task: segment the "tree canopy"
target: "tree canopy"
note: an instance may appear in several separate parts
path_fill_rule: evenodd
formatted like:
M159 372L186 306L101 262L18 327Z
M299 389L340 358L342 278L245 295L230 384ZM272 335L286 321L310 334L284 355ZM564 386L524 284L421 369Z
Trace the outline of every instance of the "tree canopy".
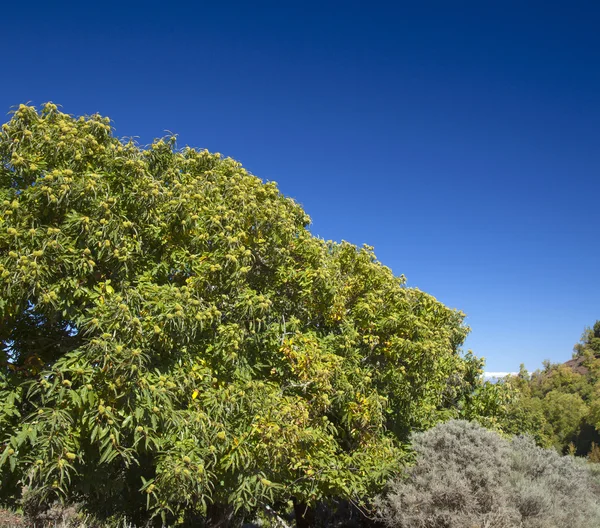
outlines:
M75 118L48 103L39 110L22 104L2 127L0 146L0 456L3 501L17 498L24 483L41 497L82 502L106 515L123 510L133 517L146 510L177 522L219 505L245 510L290 499L307 504L333 497L358 499L380 485L405 456L403 445L412 429L421 430L468 410L482 362L459 351L467 332L462 313L448 308L428 294L408 286L375 258L372 248L321 240L309 233L309 217L297 203L281 194L274 182L262 182L234 160L202 150L176 147L176 137L160 138L147 147L115 137L109 119L97 115Z

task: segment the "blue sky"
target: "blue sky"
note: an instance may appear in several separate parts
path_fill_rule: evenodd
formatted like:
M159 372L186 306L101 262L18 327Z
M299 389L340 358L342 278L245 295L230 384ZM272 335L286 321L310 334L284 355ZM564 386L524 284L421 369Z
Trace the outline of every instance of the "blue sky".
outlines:
M472 332L465 345L487 359L487 371L513 371L523 361L529 369L539 368L543 359L566 361L585 327L600 318L599 244L600 206L600 5L596 2L384 2L304 2L293 2L97 3L12 3L2 7L3 66L0 87L0 112L25 101L38 104L52 99L71 114L101 113L112 117L118 136L137 136L144 144L168 130L179 134L179 144L205 148L234 157L260 178L278 181L281 191L301 202L313 220L312 232L324 238L373 245L380 260L415 286L467 313Z

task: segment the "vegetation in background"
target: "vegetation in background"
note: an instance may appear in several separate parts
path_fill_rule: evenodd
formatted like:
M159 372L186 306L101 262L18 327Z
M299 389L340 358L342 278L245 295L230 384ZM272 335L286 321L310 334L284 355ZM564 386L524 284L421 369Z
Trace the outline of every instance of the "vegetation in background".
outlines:
M309 512L312 504L333 498L357 501L375 492L407 457L403 445L412 430L423 430L449 418L486 415L492 424L505 403L494 396L498 389L481 383L481 360L459 352L467 332L462 315L406 283L377 261L371 248L323 241L309 234L309 218L297 203L281 195L274 183L263 183L231 159L189 148L176 149L174 136L156 141L146 148L114 137L108 118L68 116L49 103L40 110L21 105L0 133L0 500L16 504L24 484L41 505L57 499L82 505L100 518L123 514L139 522L154 514L172 524L202 518L213 525L266 504L277 506L293 500L298 512Z
M520 395L510 403L503 427L505 431L516 434L525 432L534 436L539 445L553 447L564 453L573 450L579 455L587 455L592 448L592 444L600 442L600 320L591 328L586 330L580 342L576 345L573 359L563 364L553 364L546 362L543 370L537 371L530 376L523 367L517 377L509 378L506 382Z
M416 452L416 463L402 474L377 501L379 517L388 528L461 528L478 526L492 528L595 528L600 525L600 504L597 498L600 491L600 480L594 466L581 459L560 455L554 450L537 447L532 439L521 437L507 439L472 422L454 420L413 436L413 446Z

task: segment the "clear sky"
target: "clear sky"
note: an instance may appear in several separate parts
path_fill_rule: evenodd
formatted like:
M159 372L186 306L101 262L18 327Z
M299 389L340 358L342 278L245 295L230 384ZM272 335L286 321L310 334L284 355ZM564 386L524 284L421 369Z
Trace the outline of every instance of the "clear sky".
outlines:
M487 371L513 371L523 362L532 371L545 359L566 361L585 327L600 318L599 244L600 196L600 2L592 1L327 2L315 2L108 2L9 2L1 7L2 53L0 112L25 101L37 104L51 100L75 115L99 112L112 118L119 136L137 136L143 144L169 130L178 134L180 143L224 153L241 161L251 172L264 179L277 181L283 193L299 200L313 219L312 231L323 238L373 244L380 260L415 286L466 312L472 333L465 345L487 358Z

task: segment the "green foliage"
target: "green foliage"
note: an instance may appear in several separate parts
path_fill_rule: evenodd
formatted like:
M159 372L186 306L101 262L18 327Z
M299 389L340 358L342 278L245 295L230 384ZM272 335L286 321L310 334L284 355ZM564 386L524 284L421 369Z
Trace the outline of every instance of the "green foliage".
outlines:
M123 513L138 520L147 510L175 523L204 514L211 503L246 510L294 498L309 505L332 496L357 500L378 488L405 455L402 445L412 429L424 429L474 406L473 389L478 386L478 359L459 355L467 331L462 314L446 307L427 294L409 287L376 259L371 248L322 241L308 232L309 218L297 203L281 195L274 183L263 183L231 159L189 148L177 150L174 136L158 140L146 148L114 138L109 119L97 116L73 118L49 102L41 110L21 105L0 134L0 212L0 465L3 501L16 500L24 483L47 501L57 498L81 503L101 516Z
M578 455L586 455L591 448L593 442L599 442L600 434L600 359L596 350L596 334L600 335L600 322L596 322L593 328L585 331L580 343L575 346L574 359L564 364L553 364L546 362L543 370L535 372L530 377L523 367L518 377L507 380L515 391L516 396L508 407L504 430L512 434L527 433L535 437L537 443L542 446L553 447L564 453L572 442Z
M574 394L564 393L557 390L552 390L545 395L543 408L547 419L552 428L552 433L556 447L561 447L567 444L570 440L576 436L584 419L588 413L588 407L579 394Z
M389 528L461 528L475 526L502 528L594 528L600 525L600 506L597 500L600 482L592 466L583 460L568 456L560 456L556 451L539 448L529 438L515 437L510 440L471 422L451 421L414 436L413 445L417 455L416 464L403 472L400 478L390 483L388 491L377 500L378 516Z

